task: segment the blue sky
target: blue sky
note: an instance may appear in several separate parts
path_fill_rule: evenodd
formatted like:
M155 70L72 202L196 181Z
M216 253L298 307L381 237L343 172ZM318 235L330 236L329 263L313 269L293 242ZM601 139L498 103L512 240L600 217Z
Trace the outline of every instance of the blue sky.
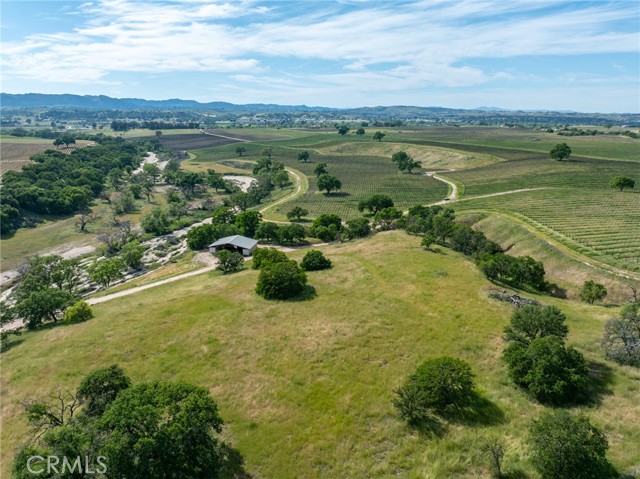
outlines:
M312 0L278 1L238 0L177 0L1 1L2 67L2 92L74 93L157 99L178 98L239 103L301 104L340 107L408 105L466 108L493 106L515 109L547 109L607 112L640 112L640 3L636 0L595 1L539 0L418 0L414 1Z

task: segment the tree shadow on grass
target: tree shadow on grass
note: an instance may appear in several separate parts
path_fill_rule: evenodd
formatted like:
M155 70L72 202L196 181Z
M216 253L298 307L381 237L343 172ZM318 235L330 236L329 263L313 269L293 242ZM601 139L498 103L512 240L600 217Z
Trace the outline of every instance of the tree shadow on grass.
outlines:
M505 471L502 472L502 479L527 479L531 476L521 469L517 468L518 469L513 469Z
M614 374L612 368L606 364L594 361L588 361L589 375L589 386L585 394L583 402L587 404L601 405L603 396L607 396L613 394L611 387L614 381Z
M466 405L462 407L456 408L446 412L445 417L452 422L463 425L472 426L490 426L502 424L506 421L503 411L494 403L485 397L475 392L471 397Z
M296 296L286 300L286 301L293 302L306 301L316 299L317 295L316 289L310 285L306 285L303 292Z
M346 197L351 196L350 193L344 192L338 192L326 193L326 192L322 194L326 197Z
M440 248L436 247L428 247L430 248L425 248L425 252L426 251L436 254L445 255L446 257L447 253L445 251Z
M16 347L25 341L24 337L19 339L11 339L7 344L0 346L0 354L3 354L15 347Z
M222 479L249 479L254 477L244 469L244 459L240 453L234 448L223 442L220 447L220 451L222 458L221 468L219 476Z
M422 437L427 439L440 438L446 434L448 427L446 423L440 418L437 416L433 415L428 418L426 418L419 422L410 424L410 427L419 433Z

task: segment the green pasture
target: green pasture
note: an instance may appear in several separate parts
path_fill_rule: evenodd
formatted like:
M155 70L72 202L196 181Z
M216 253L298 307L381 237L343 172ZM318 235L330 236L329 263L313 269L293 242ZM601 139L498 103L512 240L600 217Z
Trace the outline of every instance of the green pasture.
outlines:
M57 387L75 388L88 370L117 363L136 381L183 380L206 387L218 403L226 423L224 435L245 459L245 468L252 477L303 478L489 478L489 465L477 447L483 434L497 434L508 443L503 469L513 477L534 478L525 441L528 424L545 409L512 385L500 357L502 331L512 311L511 307L486 297L489 284L470 261L447 249L429 253L419 248L420 239L397 231L322 249L334 263L333 269L308 274L316 296L305 301L269 302L254 294L257 272L250 269L227 277L212 272L94 306L96 317L84 323L54 327L24 334L14 346L2 353L2 474L8 475L13 452L27 437L28 426L20 402L44 397ZM610 439L609 458L620 472L629 471L640 462L640 436L637 370L603 361L598 345L604 323L616 310L542 297L542 301L559 306L568 315L569 341L586 354L598 376L592 403L575 409L585 411ZM426 358L452 354L471 363L483 404L472 413L445 419L441 435L422 435L401 422L391 404L394 389ZM299 261L304 250L291 255Z

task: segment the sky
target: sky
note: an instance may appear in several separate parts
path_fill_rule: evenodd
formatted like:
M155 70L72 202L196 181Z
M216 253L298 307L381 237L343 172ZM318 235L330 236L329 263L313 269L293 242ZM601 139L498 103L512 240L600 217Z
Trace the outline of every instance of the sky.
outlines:
M165 99L174 98L238 103L268 103L349 108L365 106L404 105L473 108L489 106L513 109L541 109L592 112L640 112L640 1L498 0L418 0L414 1L318 0L269 1L251 0L121 0L59 1L0 1L1 47L0 51L1 91L9 93L67 93L125 98Z

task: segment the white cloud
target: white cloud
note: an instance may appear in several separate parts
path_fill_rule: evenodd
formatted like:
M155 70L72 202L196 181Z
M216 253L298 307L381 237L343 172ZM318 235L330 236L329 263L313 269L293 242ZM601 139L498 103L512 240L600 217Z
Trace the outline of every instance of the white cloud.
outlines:
M433 0L404 3L395 2L371 3L356 1L313 3L315 10L291 17L279 4L256 1L168 0L164 1L100 0L76 6L76 29L52 34L31 34L21 41L4 43L0 59L5 78L77 83L105 81L114 73L208 72L229 75L234 82L260 89L256 93L289 91L292 95L314 94L339 87L351 92L399 91L437 88L458 88L514 78L520 74L513 71L488 72L468 65L487 58L508 58L538 55L573 55L639 51L638 31L616 31L616 24L638 16L639 8L634 2L587 4L567 10L563 1ZM287 62L308 61L304 67L282 67ZM315 62L323 62L322 71Z

